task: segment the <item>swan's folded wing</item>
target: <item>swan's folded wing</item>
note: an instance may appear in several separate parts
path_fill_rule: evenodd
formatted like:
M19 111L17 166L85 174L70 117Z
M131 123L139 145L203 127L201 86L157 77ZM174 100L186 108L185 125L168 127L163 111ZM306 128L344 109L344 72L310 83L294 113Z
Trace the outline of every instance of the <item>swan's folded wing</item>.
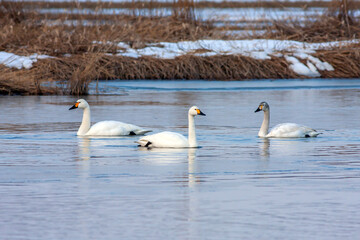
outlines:
M173 132L169 132L165 131L167 132L162 132L142 137L138 142L140 146L151 147L157 147L162 148L160 147L167 148L182 148L189 147L188 141L187 138L182 135L178 133Z
M132 124L129 124L117 121L102 121L93 125L90 129L85 135L112 136L133 135L141 135L146 133L147 132L152 131L143 129L142 128Z
M268 137L280 137L287 138L306 137L315 137L320 134L315 130L311 128L301 125L293 123L282 123L284 124L279 124L274 127L267 136Z

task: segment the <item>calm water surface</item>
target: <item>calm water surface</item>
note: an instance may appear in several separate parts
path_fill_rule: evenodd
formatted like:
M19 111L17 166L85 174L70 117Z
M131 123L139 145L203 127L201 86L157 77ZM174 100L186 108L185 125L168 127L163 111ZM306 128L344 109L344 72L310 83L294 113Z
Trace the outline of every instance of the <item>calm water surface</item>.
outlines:
M104 82L99 84L98 94L85 97L91 105L93 122L104 120L118 120L149 128L155 132L169 130L187 134L187 109L196 104L208 116L196 118L198 139L201 149L161 149L147 150L139 149L134 142L139 137L95 138L82 138L75 136L83 114L81 110L68 111L75 101L76 97L58 96L0 97L0 239L357 239L360 235L360 105L360 80L317 80L297 81L284 81L230 82L173 81L157 82ZM322 133L317 139L263 139L256 137L264 114L253 112L261 101L267 101L271 108L271 126L283 122L295 122L313 127Z

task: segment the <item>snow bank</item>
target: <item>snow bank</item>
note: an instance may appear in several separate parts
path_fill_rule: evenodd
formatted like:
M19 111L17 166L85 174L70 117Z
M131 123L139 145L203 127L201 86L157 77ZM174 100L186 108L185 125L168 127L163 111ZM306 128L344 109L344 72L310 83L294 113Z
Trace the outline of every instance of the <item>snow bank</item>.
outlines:
M285 56L285 59L290 63L290 69L294 71L296 73L300 75L302 75L312 77L317 77L321 76L319 72L318 72L316 68L312 63L308 62L307 65L307 66L302 63L296 58L292 56Z
M149 44L147 47L139 49L133 49L127 44L122 42L118 43L118 46L125 50L119 51L117 55L122 56L129 56L137 58L143 56L151 56L159 58L173 59L182 55L193 53L197 50L206 50L206 55L232 55L236 54L253 57L259 59L270 59L271 55L275 55L282 51L302 53L315 53L316 50L323 49L330 49L342 45L359 42L360 41L345 41L322 43L305 43L296 41L276 40L257 39L255 40L231 40L227 41L221 40L209 40L185 41L176 43L168 42L162 42L155 44ZM204 56L204 53L195 54L195 55ZM317 61L313 59L309 61Z
M290 67L296 74L312 77L316 77L320 76L319 71L333 71L334 69L330 64L310 55L321 49L331 49L340 46L353 43L358 43L360 40L330 42L324 43L307 43L295 41L259 39L253 40L231 40L227 41L221 40L209 40L185 41L176 43L168 42L162 42L155 44L150 44L146 47L139 49L132 49L127 43L121 42L117 44L121 49L116 56L124 56L136 58L143 56L151 56L156 58L171 59L184 55L189 54L200 56L229 55L242 55L262 60L271 59L272 56L283 57L290 63ZM306 60L306 65L300 62L299 59ZM288 52L285 56L280 52Z
M12 68L23 69L21 68L30 69L33 65L33 63L37 61L39 59L51 58L51 57L47 55L43 55L33 54L27 57L28 56L21 56L11 53L4 52L0 52L0 64L2 64L8 67Z
M249 57L260 60L265 60L273 58L271 57L283 58L290 63L290 68L295 72L300 75L312 77L316 77L320 76L319 71L333 71L334 69L330 64L312 56L318 50L325 49L330 49L348 44L359 43L360 40L344 41L321 43L307 43L295 41L258 39L252 40L209 40L187 41L179 42L175 43L171 42L162 42L154 44L148 44L145 48L136 49L132 48L128 43L122 42L117 43L119 49L116 55L137 58L144 56L148 56L165 59L171 59L188 54L198 56L233 55L240 55ZM49 58L51 56L34 54L30 56L19 56L12 53L0 52L0 64L19 69L25 68L29 70L37 59ZM107 42L93 42L97 44L114 44Z

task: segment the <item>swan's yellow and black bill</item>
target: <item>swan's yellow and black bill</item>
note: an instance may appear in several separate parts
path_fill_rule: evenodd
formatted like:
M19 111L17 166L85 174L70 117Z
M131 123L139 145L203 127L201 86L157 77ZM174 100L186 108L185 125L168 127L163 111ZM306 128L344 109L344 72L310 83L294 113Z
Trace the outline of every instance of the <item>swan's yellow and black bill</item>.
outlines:
M200 109L196 109L198 115L206 116L207 115L203 113L203 111L202 113Z
M77 108L78 108L79 102L75 103L71 108L68 109L71 110Z
M262 110L263 106L261 105L254 111L257 112L258 112Z

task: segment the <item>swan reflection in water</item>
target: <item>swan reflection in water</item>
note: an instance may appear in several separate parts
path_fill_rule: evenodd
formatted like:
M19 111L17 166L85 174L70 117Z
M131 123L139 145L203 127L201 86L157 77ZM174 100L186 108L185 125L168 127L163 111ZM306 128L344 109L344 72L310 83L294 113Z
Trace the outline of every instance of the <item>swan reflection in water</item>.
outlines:
M184 180L188 183L189 187L195 184L200 182L200 178L196 175L197 171L196 158L196 154L197 148L138 148L140 155L138 156L140 160L149 164L162 165L176 165L176 169L181 172L177 177L181 175ZM110 139L112 138L100 139L93 139L96 141L92 143L93 137L78 137L78 159L81 161L89 161L94 153L91 149L96 145L105 145L113 142L114 145L119 144L118 138ZM178 165L186 166L186 170Z
M86 161L90 160L91 154L90 149L91 139L87 137L78 137L78 142L79 156L79 160Z
M259 149L259 155L263 158L269 158L270 156L270 141L272 142L271 145L271 149L272 153L286 155L292 155L300 151L303 151L303 148L299 147L302 143L313 141L310 139L301 139L301 140L293 138L284 138L280 139L268 138L261 138L258 143Z
M77 136L78 144L78 156L79 160L90 160L90 158L94 158L101 159L101 157L111 157L109 156L119 157L119 155L122 151L120 150L133 143L133 136Z
M201 174L199 174L198 163L196 157L197 148L154 148L150 149L144 148L138 148L141 160L149 164L163 166L167 174L161 178L166 184L166 186L170 186L178 188L180 184L182 190L177 192L175 204L176 202L177 206L176 209L181 212L181 216L189 222L196 222L200 210L199 197L198 192L201 186L202 179L200 179ZM187 228L183 229L184 233L188 235L190 239L197 238L192 236L198 236L197 229L193 227L193 224L186 224Z
M188 185L189 187L193 187L196 185L194 184L200 183L200 180L198 176L197 178L196 171L197 173L196 156L196 148L191 148L189 149L188 150Z
M137 149L145 154L141 156L141 160L154 164L161 165L182 164L187 163L187 171L181 174L184 174L189 187L195 186L193 185L200 182L200 178L196 176L197 169L196 160L196 154L197 148L141 148Z
M261 142L259 142L260 154L261 157L267 160L268 160L268 159L270 155L270 149L269 151L270 145L270 139L266 138L260 139Z

